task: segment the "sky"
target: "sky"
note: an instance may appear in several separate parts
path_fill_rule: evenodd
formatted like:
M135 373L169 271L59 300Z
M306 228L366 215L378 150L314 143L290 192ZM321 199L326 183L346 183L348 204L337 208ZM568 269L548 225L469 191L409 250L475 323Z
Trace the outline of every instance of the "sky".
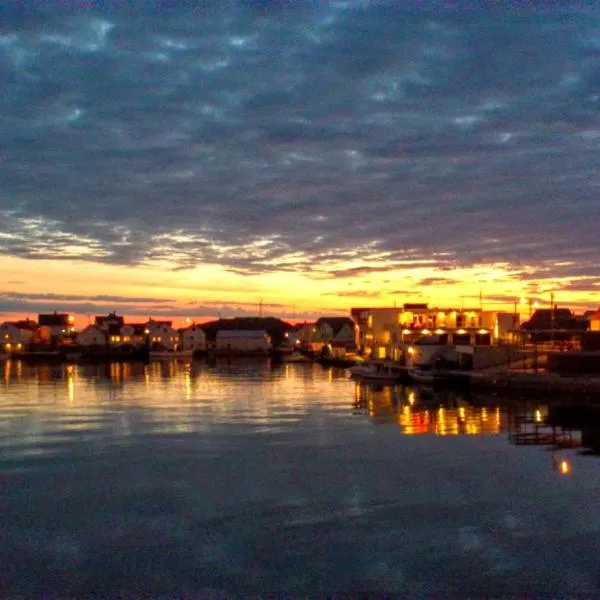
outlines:
M2 2L0 12L0 318L57 310L77 313L79 321L114 310L123 315L204 319L220 316L274 315L293 320L348 313L351 307L426 302L433 306L479 306L510 310L520 296L547 306L553 293L557 303L580 311L600 306L599 222L600 218L600 3L510 2L220 0L212 2L34 0Z

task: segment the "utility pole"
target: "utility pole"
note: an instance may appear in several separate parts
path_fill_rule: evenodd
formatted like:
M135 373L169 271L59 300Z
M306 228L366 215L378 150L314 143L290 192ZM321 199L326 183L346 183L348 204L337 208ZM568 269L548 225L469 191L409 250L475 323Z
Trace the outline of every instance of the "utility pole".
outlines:
M264 299L260 298L259 305L259 318L262 318L262 312L263 300Z

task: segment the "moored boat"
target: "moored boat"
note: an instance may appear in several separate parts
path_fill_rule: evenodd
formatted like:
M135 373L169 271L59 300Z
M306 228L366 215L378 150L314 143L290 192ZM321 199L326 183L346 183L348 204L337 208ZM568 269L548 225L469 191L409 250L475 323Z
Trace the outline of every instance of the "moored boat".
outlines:
M295 351L291 353L283 355L281 358L282 362L289 363L304 363L311 362L310 358L300 352Z
M193 359L194 349L189 349L187 350L162 350L150 351L149 355L150 359L161 360L178 359L176 358L189 359Z
M416 383L429 384L433 384L438 378L435 372L430 369L427 370L414 367L409 369L408 370L408 374L411 379Z
M363 380L387 381L389 382L400 381L403 375L403 370L398 364L388 361L365 361L364 363L353 366L349 369L352 377Z

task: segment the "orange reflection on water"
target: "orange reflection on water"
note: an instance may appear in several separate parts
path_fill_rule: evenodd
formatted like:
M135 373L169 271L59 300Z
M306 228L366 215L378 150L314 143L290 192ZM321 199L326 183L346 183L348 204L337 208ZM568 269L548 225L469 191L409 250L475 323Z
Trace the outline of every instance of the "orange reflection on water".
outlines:
M571 468L570 463L566 460L561 460L559 464L559 472L563 475L567 475L571 472Z
M420 389L396 386L377 387L358 382L355 391L355 406L366 405L370 417L376 422L396 422L403 433L408 435L431 434L442 436L453 435L466 435L497 434L506 429L505 419L499 407L494 408L495 418L490 418L488 407L472 405L466 402L458 395L449 394L444 396Z

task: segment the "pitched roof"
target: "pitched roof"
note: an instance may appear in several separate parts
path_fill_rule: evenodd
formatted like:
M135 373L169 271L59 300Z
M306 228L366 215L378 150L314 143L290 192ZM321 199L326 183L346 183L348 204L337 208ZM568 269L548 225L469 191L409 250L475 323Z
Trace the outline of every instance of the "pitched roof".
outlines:
M124 323L124 318L121 316L117 316L116 313L110 313L106 316L95 316L95 324L99 326L103 326L103 325L112 323L116 323L123 327Z
M19 329L26 330L35 331L38 329L38 325L35 321L28 319L24 320L20 320L14 323Z
M38 314L38 322L40 326L68 326L69 322L69 315L66 313L55 313L49 314Z
M345 325L347 325L354 329L355 325L354 321L348 317L321 317L316 321L315 325L318 329L322 324L328 324L336 335Z

